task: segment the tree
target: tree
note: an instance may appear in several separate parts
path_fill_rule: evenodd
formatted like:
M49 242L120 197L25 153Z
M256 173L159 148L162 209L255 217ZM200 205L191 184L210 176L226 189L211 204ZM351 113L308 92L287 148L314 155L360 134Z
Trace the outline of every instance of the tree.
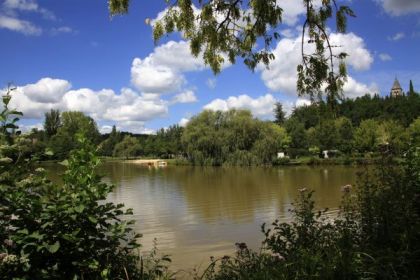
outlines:
M275 119L274 122L279 125L283 125L285 121L285 113L284 113L282 104L280 102L276 102L275 105L274 111L274 115Z
M295 107L292 112L291 117L295 119L304 124L305 129L310 129L308 128L314 127L320 123L321 116L320 111L321 103L315 103L308 106L305 106Z
M369 152L374 151L377 147L379 143L379 137L380 137L378 129L379 125L377 121L369 119L370 120L365 120L361 122L360 126L355 130L354 138L355 142L355 148L360 152Z
M290 118L285 124L287 132L290 136L291 138L291 142L290 147L296 149L306 149L308 144L307 141L307 137L304 125L296 119L294 118Z
M153 31L155 42L164 35L176 31L181 32L184 38L190 42L190 48L193 55L203 57L205 63L209 65L215 73L219 73L225 60L234 63L239 56L252 71L260 64L268 65L275 58L271 50L272 42L280 37L278 32L281 27L283 10L276 0L242 0L222 1L216 0L198 1L200 5L197 10L192 0L172 1L167 0L168 7L162 19L153 23ZM342 86L346 77L346 68L344 63L345 53L334 54L327 30L327 21L335 17L336 28L338 32L346 32L347 16L354 16L353 11L347 6L339 6L336 0L323 0L320 5L315 5L314 0L302 0L306 10L306 19L303 24L302 31L302 64L298 66L298 76L297 89L300 94L308 94L312 97L316 97L324 85L329 100L334 100L340 95ZM109 8L111 15L123 14L128 12L130 0L109 0ZM305 53L304 47L307 42L314 46L312 53ZM263 47L255 47L261 42L265 43Z
M316 127L316 136L318 140L320 150L324 150L336 149L338 148L339 136L335 123L333 120L324 120L320 125Z
M349 153L353 150L354 130L353 125L349 119L345 117L339 117L335 122L335 126L336 124L339 139L338 140L338 149L343 152L345 153Z
M381 124L378 129L379 131L379 143L383 145L388 145L393 153L400 154L400 152L404 150L409 142L409 138L408 134L404 128L397 122L393 120L389 120L391 121L386 121Z
M410 80L409 89L409 93L407 94L411 95L414 95L415 93L413 85L412 80Z
M410 138L411 143L415 146L418 147L420 147L420 117L419 117L409 126L408 130Z
M260 164L270 164L276 159L278 151L284 151L285 148L287 148L290 142L290 138L287 134L286 130L283 128L271 123L263 123L260 133L260 137L257 139L253 145L252 151L254 155L258 160Z
M122 139L122 137L119 131L117 131L115 125L113 125L112 130L107 139L103 141L100 145L100 154L104 156L112 156L115 147Z
M57 110L51 109L50 112L46 112L45 114L44 129L48 138L50 138L56 134L61 125L61 121L60 114L59 110Z
M57 132L51 139L49 144L54 153L56 157L61 159L67 157L70 151L78 147L78 142L76 138L77 134L82 134L90 141L97 145L100 140L100 134L97 127L96 123L91 117L85 116L82 112L72 111L67 112L63 112L61 115L61 120L62 124L57 131Z
M138 155L141 148L138 140L134 137L128 135L126 136L125 136L123 140L115 146L113 153L113 155L119 157L123 157L127 159Z
M271 164L278 151L285 149L289 144L290 140L284 128L278 126L270 122L262 121L254 118L249 110L230 110L226 112L216 111L204 111L198 115L193 117L185 128L184 132L182 136L182 140L189 158L193 164L202 165L220 165L224 164L233 165Z

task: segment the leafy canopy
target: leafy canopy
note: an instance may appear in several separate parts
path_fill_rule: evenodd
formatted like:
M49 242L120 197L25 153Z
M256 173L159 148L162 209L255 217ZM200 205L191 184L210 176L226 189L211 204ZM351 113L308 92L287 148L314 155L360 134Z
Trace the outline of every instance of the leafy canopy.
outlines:
M198 0L198 9L192 0L166 0L167 8L163 18L152 23L155 41L159 40L163 35L178 31L190 42L191 53L196 56L202 56L206 64L210 65L214 73L219 73L223 64L227 60L234 64L239 57L252 71L260 64L268 65L275 57L271 50L273 42L280 38L278 31L282 22L283 10L277 0ZM346 78L346 68L344 63L345 53L333 54L334 46L330 44L327 28L328 19L335 18L337 32L346 32L347 16L355 16L353 12L348 6L338 5L336 0L323 0L319 5L313 0L302 0L306 10L306 17L302 30L302 64L297 67L298 76L297 89L300 95L307 94L312 98L317 96L321 98L323 85L326 84L325 91L330 101L334 101L341 96L341 89ZM129 9L130 0L108 0L111 15L126 14ZM312 53L305 53L305 44L310 44Z

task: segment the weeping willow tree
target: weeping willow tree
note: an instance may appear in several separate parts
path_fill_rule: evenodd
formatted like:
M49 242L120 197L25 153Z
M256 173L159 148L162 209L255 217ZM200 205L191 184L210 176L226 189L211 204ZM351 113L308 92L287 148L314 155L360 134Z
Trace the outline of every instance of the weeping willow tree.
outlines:
M280 38L279 29L281 28L283 11L281 1L271 0L166 0L166 9L163 17L156 20L151 21L155 43L164 35L174 32L180 32L185 39L189 41L191 53L196 57L201 56L216 74L220 72L223 64L228 61L234 64L239 57L252 71L260 64L268 66L275 57L272 51L273 42ZM336 0L295 0L302 1L306 10L301 35L302 62L297 68L297 90L300 95L308 95L311 99L322 98L324 91L330 104L335 104L342 96L342 88L347 76L346 67L344 61L348 54L342 52L338 53L333 52L334 45L330 42L326 24L330 19L335 20L337 32L342 33L346 32L347 18L356 16L348 6L338 4ZM109 9L112 16L128 13L130 0L109 0Z

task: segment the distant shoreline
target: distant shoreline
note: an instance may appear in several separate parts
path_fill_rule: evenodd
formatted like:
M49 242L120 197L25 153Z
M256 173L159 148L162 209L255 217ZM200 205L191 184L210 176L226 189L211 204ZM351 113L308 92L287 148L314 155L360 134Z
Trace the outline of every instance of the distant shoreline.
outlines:
M315 157L311 157L302 157L295 159L287 159L289 158L280 159L277 163L270 165L250 165L253 166L267 166L271 167L284 166L302 166L335 165L353 165L357 166L364 165L371 165L378 164L382 157L363 158L365 157L340 157L324 159ZM165 162L169 166L201 166L199 165L195 165L189 161L185 159L171 159L149 158L130 158L108 157L103 157L100 159L104 162L120 162L138 164L147 166L149 162ZM231 165L227 164L218 166L236 166L234 167L249 166L247 165ZM401 159L396 159L395 163L399 163ZM211 165L203 165L206 166L213 166Z

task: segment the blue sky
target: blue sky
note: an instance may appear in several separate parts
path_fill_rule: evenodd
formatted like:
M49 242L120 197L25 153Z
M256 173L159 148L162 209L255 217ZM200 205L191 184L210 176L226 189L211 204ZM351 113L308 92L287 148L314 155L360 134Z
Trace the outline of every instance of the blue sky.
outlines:
M261 66L253 73L242 64L225 65L221 74L214 76L201 59L192 57L188 50L188 44L177 34L165 38L155 45L152 39L152 28L144 22L147 18L156 19L165 8L165 1L132 1L129 14L109 19L106 0L0 0L0 35L1 49L0 88L11 82L18 87L12 104L26 114L22 122L23 128L41 127L44 113L52 108L62 110L80 110L93 117L102 131L107 132L114 123L121 130L147 133L177 123L185 124L189 118L204 109L225 110L232 108L246 108L262 119L271 119L274 101L281 101L288 112L294 107L307 103L305 99L296 95L296 64L300 62L299 29L302 23L303 7L300 0L278 0L280 6L284 8L283 23L280 28L283 37L272 46L276 58L268 70ZM357 18L349 20L348 35L336 34L331 27L331 39L348 53L349 80L344 89L345 96L354 97L369 93L388 94L394 78L398 77L404 90L408 89L409 79L413 80L416 89L420 89L420 0L342 0L355 10Z

